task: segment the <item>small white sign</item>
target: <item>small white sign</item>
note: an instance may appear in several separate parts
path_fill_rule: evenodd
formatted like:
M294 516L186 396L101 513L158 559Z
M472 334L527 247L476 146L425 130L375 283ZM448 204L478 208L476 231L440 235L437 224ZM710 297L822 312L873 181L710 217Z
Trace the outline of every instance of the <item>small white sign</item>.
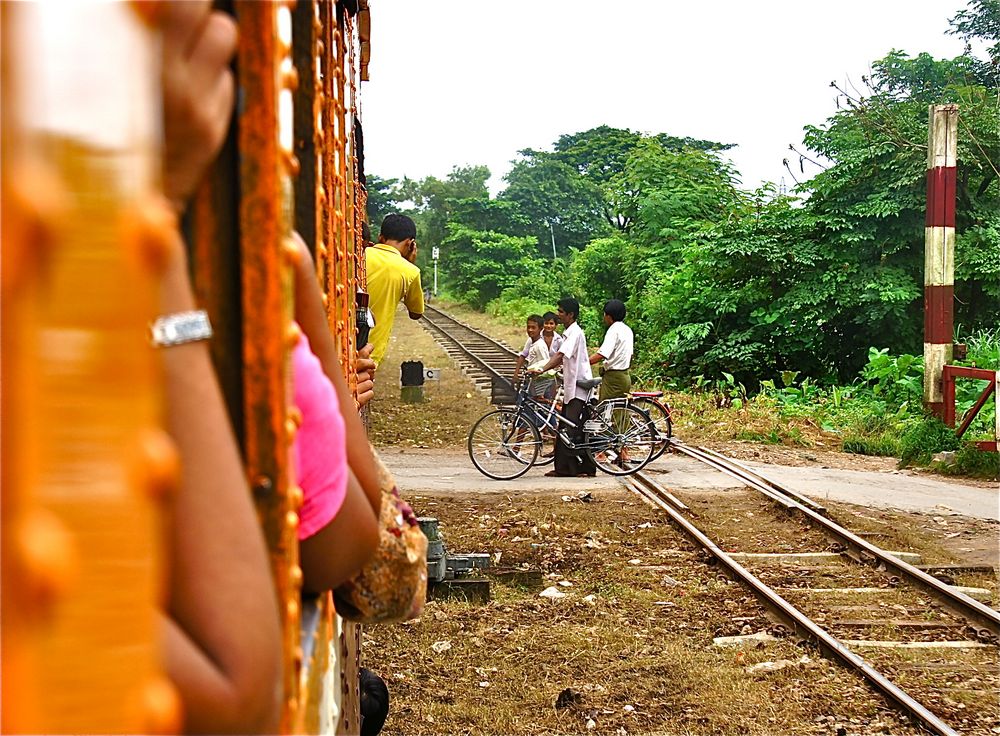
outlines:
M437 368L426 368L424 372L425 380L440 380L441 369Z
M438 260L439 258L439 247L435 246L432 249L432 259L434 260Z

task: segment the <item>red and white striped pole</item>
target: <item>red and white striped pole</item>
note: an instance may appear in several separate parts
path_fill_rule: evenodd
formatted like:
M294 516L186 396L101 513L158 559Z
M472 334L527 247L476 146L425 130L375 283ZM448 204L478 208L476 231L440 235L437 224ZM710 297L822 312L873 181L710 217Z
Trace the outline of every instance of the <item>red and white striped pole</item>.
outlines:
M931 105L929 109L929 134L927 184L927 206L925 230L924 321L924 406L938 416L943 417L942 369L952 358L954 333L953 324L956 179L958 105Z

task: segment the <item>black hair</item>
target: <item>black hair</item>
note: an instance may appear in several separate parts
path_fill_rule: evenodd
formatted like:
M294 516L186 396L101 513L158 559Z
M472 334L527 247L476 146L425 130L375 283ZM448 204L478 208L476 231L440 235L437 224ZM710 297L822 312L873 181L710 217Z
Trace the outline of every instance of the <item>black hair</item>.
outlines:
M557 302L558 307L562 309L564 313L573 315L575 320L579 317L580 306L577 299L570 297L565 297Z
M384 681L376 674L365 668L361 668L359 677L360 685L361 736L375 736L380 733L389 713L389 691Z
M414 221L409 217L405 215L393 213L388 215L383 219L380 230L380 237L386 241L394 241L399 242L416 238L416 229Z
M623 321L626 315L626 309L625 305L621 300L615 299L611 299L604 304L604 313L611 317L613 321L618 322Z
M542 317L536 314L532 314L526 318L526 322L536 324L539 328L543 328L543 323L544 321Z
M543 322L551 321L558 322L557 315L551 311L547 311L542 315Z
M371 233L369 224L366 222L362 222L362 239L366 248L371 241Z

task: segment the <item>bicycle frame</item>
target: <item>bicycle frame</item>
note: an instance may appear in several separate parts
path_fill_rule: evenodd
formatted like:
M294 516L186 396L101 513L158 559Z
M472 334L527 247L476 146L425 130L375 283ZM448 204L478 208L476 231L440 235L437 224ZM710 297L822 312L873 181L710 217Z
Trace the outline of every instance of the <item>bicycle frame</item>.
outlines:
M524 382L518 392L515 405L519 414L524 416L530 421L536 417L542 420L543 426L538 428L540 432L544 427L553 430L568 449L582 451L607 449L608 442L604 440L597 442L591 442L591 435L584 430L584 442L578 444L570 438L560 425L574 429L582 429L580 425L568 419L556 411L556 407L564 396L564 388L560 382L556 394L551 403L540 401L528 393L529 382Z
M619 407L612 403L588 401L580 419L570 419L556 411L559 397L565 396L561 386L554 402L532 395L530 385L518 386L513 403L486 413L472 426L467 443L470 459L481 473L498 480L508 480L519 477L538 462L539 448L554 433L560 446L575 454L589 453L598 469L612 475L627 475L638 470L652 459L654 450L658 443L648 414L637 407ZM544 441L539 429L545 429L548 436Z

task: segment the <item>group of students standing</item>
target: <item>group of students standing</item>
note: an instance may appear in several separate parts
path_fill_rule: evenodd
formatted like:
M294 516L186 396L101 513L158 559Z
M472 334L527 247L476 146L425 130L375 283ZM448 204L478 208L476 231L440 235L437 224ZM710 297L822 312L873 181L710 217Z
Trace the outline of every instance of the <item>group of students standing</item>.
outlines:
M564 392L561 414L576 427L566 433L574 443L582 442L582 418L586 404L591 395L592 367L601 362L599 400L625 397L631 388L630 371L634 347L633 331L624 323L626 309L622 300L612 299L604 304L603 317L607 330L600 346L595 352L588 354L586 335L578 322L580 306L575 298L567 297L558 301L556 313L548 312L542 316L532 315L526 319L527 342L516 360L515 379L519 378L523 367L533 379L532 393L554 399L554 379L550 377L556 369L562 368ZM571 449L557 434L554 469L545 475L560 477L592 477L597 473L593 461L586 453ZM556 321L563 325L562 335L556 332Z

